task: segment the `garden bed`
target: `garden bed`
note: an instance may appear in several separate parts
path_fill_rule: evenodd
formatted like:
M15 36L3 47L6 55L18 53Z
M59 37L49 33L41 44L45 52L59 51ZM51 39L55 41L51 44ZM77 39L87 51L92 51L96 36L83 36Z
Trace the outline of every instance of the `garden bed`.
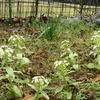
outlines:
M28 23L24 23L23 26L16 25L11 27L7 25L1 25L0 36L0 45L1 43L0 52L0 88L1 86L0 93L0 100L99 100L100 98L100 55L100 49L99 51L100 45L100 35L99 26L98 26L94 24L90 26L86 24L86 23L82 21L78 22L74 22L68 23L68 20L61 21L61 17L53 19L48 22L44 23L43 21L41 22L33 22L29 25Z

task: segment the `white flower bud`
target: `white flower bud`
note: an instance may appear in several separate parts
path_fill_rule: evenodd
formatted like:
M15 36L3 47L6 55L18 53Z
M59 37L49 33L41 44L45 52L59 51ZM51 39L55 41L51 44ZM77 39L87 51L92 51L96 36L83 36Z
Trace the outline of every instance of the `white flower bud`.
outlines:
M4 54L4 52L2 48L0 48L0 58L2 58Z
M6 52L8 56L8 57L12 57L11 56L13 52L13 49L9 48L7 45L3 45L2 47L1 45L0 52L0 57L1 59Z
M47 86L49 83L49 81L42 76L36 76L32 78L32 83L36 84L40 84L42 86Z

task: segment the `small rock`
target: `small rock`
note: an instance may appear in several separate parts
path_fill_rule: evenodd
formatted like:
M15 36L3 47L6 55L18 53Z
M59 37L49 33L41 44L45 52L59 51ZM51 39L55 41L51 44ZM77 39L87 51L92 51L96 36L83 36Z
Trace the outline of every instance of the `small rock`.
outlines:
M98 11L93 15L92 16L92 22L97 24L100 25L100 11Z

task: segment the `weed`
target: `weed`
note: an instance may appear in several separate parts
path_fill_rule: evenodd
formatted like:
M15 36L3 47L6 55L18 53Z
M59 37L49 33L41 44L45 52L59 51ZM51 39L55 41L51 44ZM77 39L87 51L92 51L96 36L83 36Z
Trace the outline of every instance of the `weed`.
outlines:
M15 71L10 67L5 67L4 69L6 70L7 74L4 76L0 76L0 80L6 79L9 81L7 82L9 83L5 84L6 88L10 91L12 96L15 98L22 97L23 95L21 88L16 85L14 85L14 81L16 83L26 83L30 81L27 79L23 80L19 79L16 79L14 73ZM17 72L17 71L16 70L16 72ZM18 73L19 73L19 72L18 71Z
M55 61L54 66L55 71L54 76L58 77L58 80L60 80L61 84L55 91L55 95L57 95L59 99L70 100L74 99L74 95L78 92L77 91L76 85L78 85L78 82L72 81L71 80L68 75L68 74L74 72L70 70L72 69L68 67L72 65L73 68L77 70L78 70L78 65L74 63L76 63L76 61L75 57L77 57L77 54L72 52L69 47L70 47L70 45L69 41L65 40L66 41L63 41L61 46L63 50L63 54L62 52L61 57L62 57L65 59L60 61Z
M91 90L93 95L95 99L95 100L99 100L100 91L99 93L100 85L100 83L98 82L92 82L89 87L89 90Z
M91 40L92 44L91 42L92 52L91 50L90 55L92 55L96 58L95 59L93 63L90 63L86 66L89 68L95 68L100 70L100 50L99 52L100 46L100 35L99 31L95 31L92 37L91 36Z
M61 57L66 60L69 64L70 68L69 66L70 70L71 68L77 70L79 69L78 60L78 54L73 52L70 48L70 44L69 41L65 40L64 40L61 45L62 52Z
M49 100L49 97L44 90L48 85L49 84L49 80L46 79L42 76L35 76L32 80L31 84L28 84L28 86L29 86L36 91L35 95L30 99L33 100L38 100L40 98L44 97L48 100Z
M38 39L42 36L47 40L52 40L56 37L57 37L56 33L57 33L59 22L59 18L61 17L58 17L55 22L55 24L53 20L50 20L49 23L48 21L46 25L43 21L41 24L41 29L42 33L39 35L37 39Z

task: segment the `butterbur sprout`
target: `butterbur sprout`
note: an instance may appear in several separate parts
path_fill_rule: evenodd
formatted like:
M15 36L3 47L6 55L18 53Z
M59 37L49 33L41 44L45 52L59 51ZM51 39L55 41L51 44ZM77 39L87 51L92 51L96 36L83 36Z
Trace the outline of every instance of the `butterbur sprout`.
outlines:
M9 41L13 40L14 41L17 39L13 36L12 36L7 40Z
M61 44L65 43L69 43L69 41L67 40L65 40L61 42L63 43Z
M28 84L31 88L35 90L36 92L33 98L31 99L34 100L32 99L37 100L40 98L45 97L47 99L45 100L49 100L49 96L47 94L44 90L44 88L45 90L48 85L50 81L51 80L47 79L43 76L36 76L32 78L31 84Z
M49 81L42 76L36 76L32 78L32 83L34 84L38 84L42 86L46 86L45 87L49 84Z
M61 65L62 63L62 61L56 61L54 62L55 68Z
M11 36L8 40L10 42L15 43L17 41L22 42L26 40L22 37L24 36L16 35Z
M6 45L4 45L0 47L0 58L1 58L6 54L9 56L7 57L11 57L11 56L13 53L13 49L12 49Z
M26 40L22 37L24 36L18 35L14 35L12 36L8 39L9 43L13 45L17 51L18 53L19 51L20 50L25 49L24 43L25 41Z
M95 33L94 31L93 37L92 35L91 40L94 45L98 45L100 48L100 34L96 31Z
M4 54L4 52L2 48L0 48L0 58L2 58Z
M62 41L61 46L62 50L63 49L69 48L70 44L71 43L67 40L63 40L65 41Z
M70 64L65 60L63 61L55 61L54 64L55 68L54 66L55 69L60 66L63 65L68 66Z

